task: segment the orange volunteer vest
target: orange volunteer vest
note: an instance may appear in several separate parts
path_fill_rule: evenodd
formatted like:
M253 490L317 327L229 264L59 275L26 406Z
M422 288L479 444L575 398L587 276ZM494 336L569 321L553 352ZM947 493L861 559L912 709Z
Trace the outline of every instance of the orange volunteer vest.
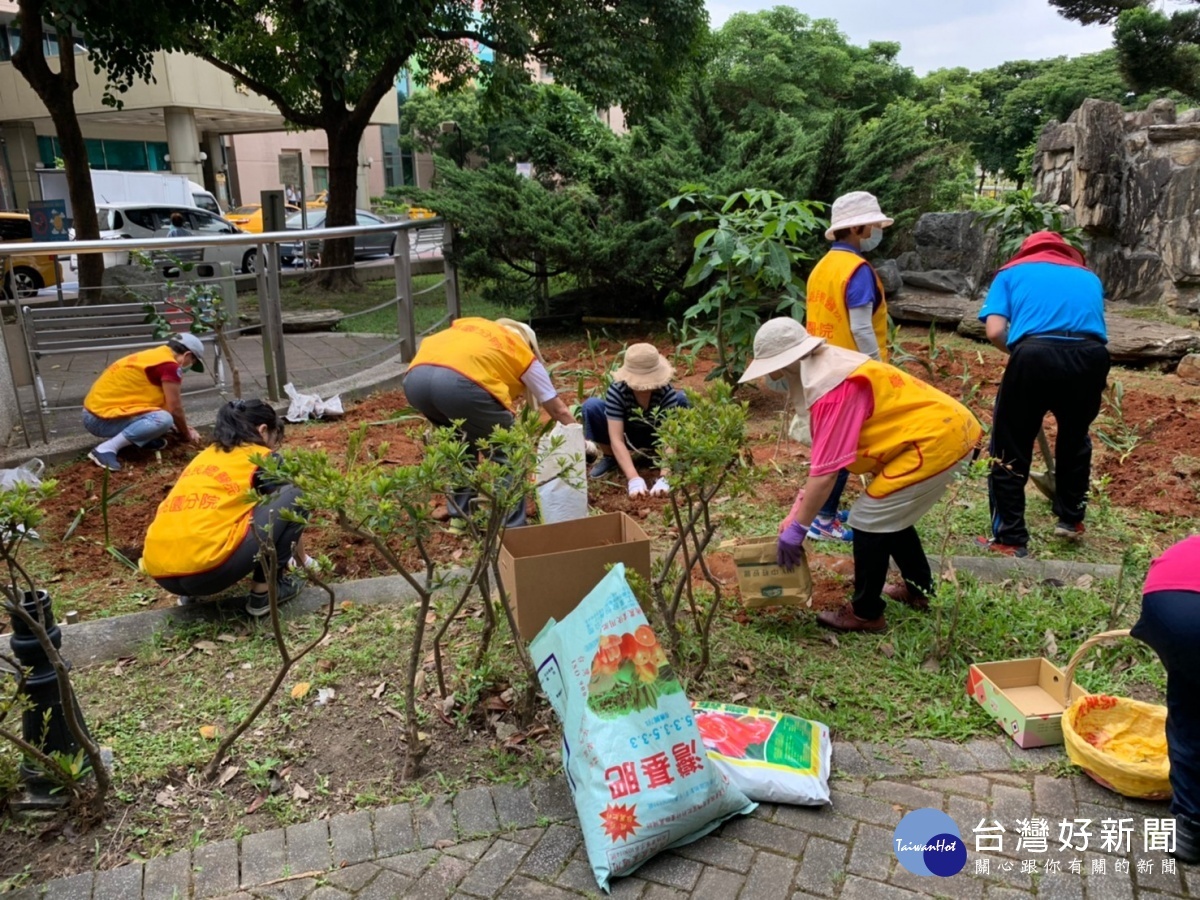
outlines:
M845 292L850 279L860 266L869 264L854 252L833 248L817 263L807 282L806 328L813 336L826 338L831 345L854 351L858 349L851 330ZM871 269L882 301L872 316L872 326L876 336L882 361L886 363L888 358L887 329L888 317L885 293L878 275Z
M980 424L966 407L946 394L892 366L869 360L851 374L850 378L863 378L869 382L874 396L874 411L864 424L858 441L858 458L846 468L854 474L871 474L875 476L866 491L869 496L880 498L939 474L957 463L977 445L982 433Z
M241 445L228 452L213 444L200 453L184 470L169 494L161 503L146 535L141 566L152 577L161 578L200 574L220 566L237 549L249 530L254 503L250 493L253 476L258 467L250 457L268 455L271 451L264 445Z
M151 382L146 373L147 369L176 359L170 347L163 346L138 352L119 359L104 370L86 395L83 406L99 418L113 419L126 417L163 409L165 405L165 397L162 387Z
M436 365L451 369L466 377L483 388L511 411L517 398L526 390L520 379L535 358L528 346L504 327L479 317L455 319L450 328L424 338L409 370L421 365Z

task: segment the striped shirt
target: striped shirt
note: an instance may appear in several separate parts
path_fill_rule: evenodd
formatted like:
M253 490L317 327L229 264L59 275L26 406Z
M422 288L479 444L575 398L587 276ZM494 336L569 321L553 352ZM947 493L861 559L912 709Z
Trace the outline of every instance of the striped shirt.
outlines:
M652 391L648 407L643 411L632 390L625 382L617 381L609 387L605 400L605 415L608 420L626 422L647 420L655 425L663 411L680 407L679 396L675 389L670 385Z

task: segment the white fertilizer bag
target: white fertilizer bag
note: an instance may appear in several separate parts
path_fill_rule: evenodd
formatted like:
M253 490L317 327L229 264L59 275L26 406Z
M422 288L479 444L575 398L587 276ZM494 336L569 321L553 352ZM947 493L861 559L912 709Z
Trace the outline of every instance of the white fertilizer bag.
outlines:
M329 399L324 401L316 394L302 394L297 391L292 384L288 383L284 389L291 401L285 417L288 422L297 423L304 422L311 418L316 419L340 417L344 412L339 395L335 395Z
M549 434L541 440L540 451L545 453L556 438L562 437L561 445L544 459L538 469L538 502L542 524L547 524L585 518L588 514L586 480L585 443L582 425L574 424L565 426L558 422ZM556 477L564 471L568 474L568 478Z

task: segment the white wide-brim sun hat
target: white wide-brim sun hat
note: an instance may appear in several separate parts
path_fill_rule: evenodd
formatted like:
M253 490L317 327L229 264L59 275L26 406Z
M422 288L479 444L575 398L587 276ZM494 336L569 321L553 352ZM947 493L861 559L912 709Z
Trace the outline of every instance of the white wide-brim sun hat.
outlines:
M831 223L825 234L826 239L832 241L836 232L840 230L865 225L878 225L885 228L894 224L894 220L883 214L877 198L871 193L864 191L856 191L840 196L834 201L831 211Z
M791 318L779 317L768 321L759 328L754 338L754 358L738 382L743 383L754 380L785 368L793 363L810 355L826 343L825 339L811 336L800 323Z

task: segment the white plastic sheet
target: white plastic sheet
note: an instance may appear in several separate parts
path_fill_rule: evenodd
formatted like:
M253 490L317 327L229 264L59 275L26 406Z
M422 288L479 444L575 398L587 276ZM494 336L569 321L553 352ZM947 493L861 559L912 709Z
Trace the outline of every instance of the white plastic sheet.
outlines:
M17 468L0 470L0 490L7 490L19 483L25 483L35 486L41 485L41 476L44 469L44 462L38 458L33 458L23 463Z
M545 457L538 470L538 499L542 523L546 524L584 518L588 516L586 481L585 442L582 424L565 425L558 423L550 433L541 441L541 451L545 452L555 438L562 437L559 448ZM568 477L555 477L561 472L566 472Z
M344 413L340 395L335 395L327 400L323 400L316 394L301 394L295 389L293 384L289 383L283 388L291 401L285 417L287 421L295 423L304 422L311 418L317 419L338 417Z

